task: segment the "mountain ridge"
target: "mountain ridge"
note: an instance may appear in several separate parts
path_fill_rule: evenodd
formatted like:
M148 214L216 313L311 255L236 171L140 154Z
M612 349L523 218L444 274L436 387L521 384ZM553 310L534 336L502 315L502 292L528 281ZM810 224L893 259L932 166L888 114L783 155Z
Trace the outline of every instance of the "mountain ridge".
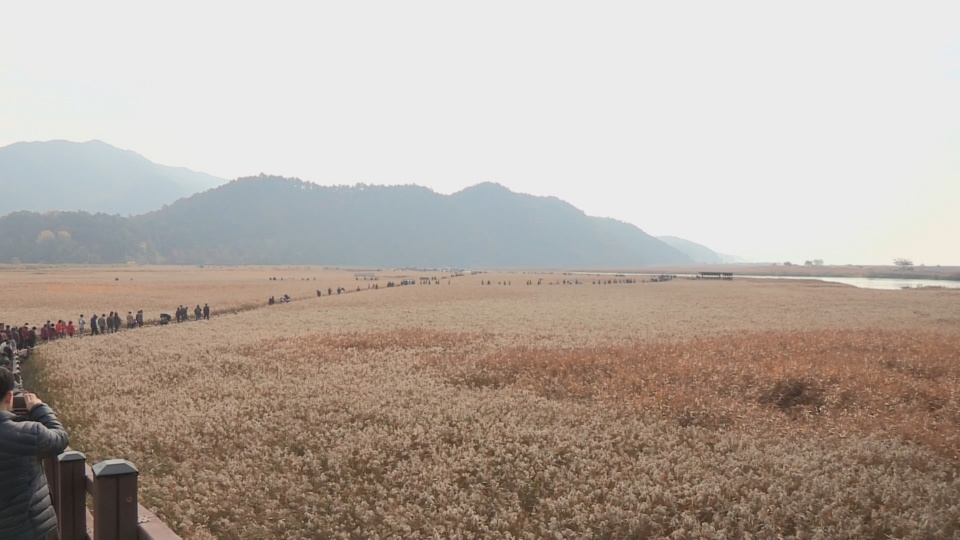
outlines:
M81 143L61 140L48 141L19 142L0 148L0 189L6 195L0 199L0 216L21 210L38 212L53 211L83 211L127 215L135 215L159 208L164 204L222 184L225 180L182 167L171 167L154 163L136 152L117 148L102 141L94 140Z
M0 261L116 263L130 261L149 262L238 264L334 261L338 264L458 265L463 266L588 266L670 264L713 261L718 255L704 246L673 237L654 238L633 225L613 219L587 216L582 210L556 197L515 193L497 182L482 182L446 196L419 185L386 186L358 184L351 186L323 186L298 179L264 175L227 181L182 167L159 166L135 151L116 148L98 139L81 143L57 140L42 142L18 142L0 149L0 228L17 232L0 240Z
M724 256L715 252L709 248L700 244L681 238L673 236L658 236L657 238L685 254L695 263L710 264L722 264L732 262Z
M632 225L611 219L591 217L561 199L519 194L495 183L445 196L420 186L322 186L297 179L262 175L238 179L165 205L161 209L126 218L85 212L15 213L0 218L0 228L12 234L0 238L0 262L61 262L212 264L323 264L328 265L497 267L516 266L585 266L689 264L690 258ZM97 234L105 229L112 231L107 235Z

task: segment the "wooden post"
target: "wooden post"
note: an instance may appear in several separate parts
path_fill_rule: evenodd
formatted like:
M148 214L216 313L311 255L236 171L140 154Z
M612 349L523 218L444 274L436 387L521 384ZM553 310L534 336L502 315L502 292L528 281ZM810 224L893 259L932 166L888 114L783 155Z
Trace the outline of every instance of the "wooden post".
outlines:
M58 498L58 491L57 486L58 482L57 465L57 459L52 457L43 459L42 463L51 501L54 508L57 508Z
M138 517L137 484L138 471L130 461L113 459L100 462L93 466L94 480L94 540L136 539L138 535L137 528Z
M60 540L86 539L86 494L85 455L76 451L67 451L57 457L58 465L56 506L60 536Z

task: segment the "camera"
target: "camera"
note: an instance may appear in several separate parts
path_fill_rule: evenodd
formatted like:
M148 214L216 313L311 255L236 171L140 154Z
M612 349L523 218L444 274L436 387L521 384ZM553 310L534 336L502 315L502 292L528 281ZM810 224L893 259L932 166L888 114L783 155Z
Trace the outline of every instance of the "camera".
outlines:
M29 414L29 410L27 407L25 398L22 392L16 392L13 397L13 408L12 412L19 416L26 416Z

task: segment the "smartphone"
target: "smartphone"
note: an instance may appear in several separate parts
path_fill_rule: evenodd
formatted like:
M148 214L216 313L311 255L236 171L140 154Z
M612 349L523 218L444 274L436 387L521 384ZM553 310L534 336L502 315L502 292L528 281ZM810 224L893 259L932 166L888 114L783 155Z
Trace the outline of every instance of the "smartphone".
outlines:
M28 414L29 412L26 405L25 397L21 394L14 394L13 399L13 412L18 415L24 416Z

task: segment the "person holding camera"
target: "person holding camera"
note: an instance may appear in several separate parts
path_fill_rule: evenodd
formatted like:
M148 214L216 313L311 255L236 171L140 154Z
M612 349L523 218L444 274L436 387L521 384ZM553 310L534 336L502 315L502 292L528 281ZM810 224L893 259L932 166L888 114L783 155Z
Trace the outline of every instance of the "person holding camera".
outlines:
M5 368L0 368L0 538L7 540L32 540L56 537L57 522L41 459L60 455L68 446L68 435L50 407L45 404L33 393L13 394L16 387L14 374ZM14 409L23 409L16 411L26 417L16 415Z

